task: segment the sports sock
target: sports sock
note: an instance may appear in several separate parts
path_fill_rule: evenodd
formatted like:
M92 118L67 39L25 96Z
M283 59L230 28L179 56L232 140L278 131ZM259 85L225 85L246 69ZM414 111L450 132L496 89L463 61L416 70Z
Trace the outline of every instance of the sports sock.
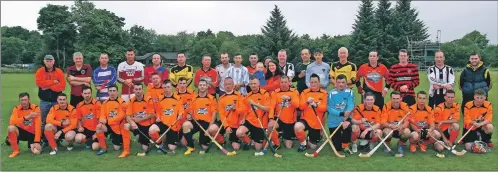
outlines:
M12 132L8 132L8 140L10 144L12 149L14 150L12 151L19 151L18 142L18 137L16 132L14 131Z
M275 130L270 137L271 137L271 141L272 141L274 145L279 146L280 146L280 141L278 137L278 132ZM269 133L270 135L270 132Z
M349 143L342 143L341 147L344 149L349 147Z
M193 148L194 148L193 133L191 132L187 132L189 133L184 133L184 136L187 142L187 146Z
M458 134L458 130L452 130L451 132L450 130L450 134L449 141L452 143L454 143L457 138L459 133Z
M305 134L304 130L302 130L298 132L295 132L295 134L300 143L305 142L306 132Z
M123 151L126 152L130 152L130 130L123 129L121 132L122 136L123 144Z
M160 138L158 137L160 137L158 132L157 131L155 132L149 133L150 136L153 141L156 141ZM158 144L162 142L161 141L160 139L159 142L157 142Z
M246 134L245 137L244 135L241 139L240 137L240 140L247 144L249 144L251 140Z
M481 138L482 136L482 141L486 143L489 143L491 138L491 134L487 134L483 132L482 131Z
M55 136L54 131L50 130L45 130L44 133L46 138L49 143L49 146L53 149L57 148L57 145L54 138Z
M97 139L99 144L102 149L107 149L106 138L103 132L99 132L101 133L97 133Z
M217 142L221 144L224 144L225 140L223 136L220 134L218 134L215 139L216 139Z
M353 132L352 134L351 141L353 141L353 142L357 140L360 133L358 132Z
M372 137L371 142L374 143L378 142L379 141L379 137L378 139L377 135L374 134Z

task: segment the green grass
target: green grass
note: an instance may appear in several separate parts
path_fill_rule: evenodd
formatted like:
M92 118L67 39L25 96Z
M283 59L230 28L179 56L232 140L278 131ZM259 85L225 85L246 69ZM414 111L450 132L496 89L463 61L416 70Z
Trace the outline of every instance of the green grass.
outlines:
M430 150L426 153L406 153L405 158L394 158L380 150L369 159L360 159L357 155L340 159L334 156L328 145L317 158L306 158L303 153L298 153L295 147L289 150L284 148L279 151L284 157L278 160L268 154L263 157L253 157L254 150L241 152L233 157L223 156L221 152L213 147L209 154L203 155L194 154L190 156L183 156L184 148L177 150L177 155L164 155L153 151L149 157L139 157L131 156L125 159L118 159L119 151L110 150L106 155L98 156L93 151L83 150L85 146L79 145L70 153L63 148L56 156L49 156L47 147L41 155L32 155L27 148L26 142L20 142L21 155L12 159L7 158L11 151L10 147L4 145L1 149L1 171L9 170L66 171L72 170L85 171L106 170L121 171L142 170L140 171L172 170L228 170L232 171L253 170L289 171L294 170L304 171L315 170L388 170L392 171L407 170L415 171L426 170L446 170L450 171L459 170L498 170L498 154L494 152L481 155L470 153L457 157L447 153L446 159L440 159L434 156L435 152ZM5 129L9 122L11 110L18 102L17 93L25 91L31 93L33 103L39 103L37 96L38 89L35 85L33 74L2 74L2 123L1 142L5 137L6 133ZM497 88L490 91L490 100L494 103L494 109L498 109ZM422 83L417 90L428 90L427 79L421 73ZM136 141L132 146L132 152L138 151ZM457 87L458 101L462 98ZM492 140L498 144L496 135ZM498 72L492 72L492 76L497 76ZM395 142L390 146L395 149ZM493 85L498 84L495 79ZM498 124L496 119L493 124ZM361 100L357 97L357 103ZM456 149L462 149L461 145Z

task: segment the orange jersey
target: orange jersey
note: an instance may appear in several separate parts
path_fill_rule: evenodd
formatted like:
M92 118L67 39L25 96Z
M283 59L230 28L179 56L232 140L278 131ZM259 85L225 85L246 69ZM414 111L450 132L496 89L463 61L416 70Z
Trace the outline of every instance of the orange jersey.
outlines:
M460 105L457 103L453 103L450 108L446 106L445 103L441 103L441 104L435 107L434 112L434 120L436 124L440 123L441 121L450 120L450 118L459 121L460 119ZM440 127L441 131L447 130L450 126L452 124L442 124Z
M324 119L324 115L326 111L327 113L327 98L328 94L325 90L321 89L317 91L312 91L308 88L303 91L300 96L300 109L302 110L302 114L301 119L304 119L312 129L321 129L320 123L319 122L313 110L309 105L307 101L309 100L307 99L311 97L315 100L312 100L317 103L319 107L316 107L316 112L322 123L323 125Z
M159 87L155 87L152 83L147 86L147 91L145 95L146 98L150 98L155 100L156 102L160 99L158 98L164 95L164 90L161 85Z
M234 91L233 93L229 94L225 94L219 97L218 106L218 110L220 117L220 121L223 122L226 118L226 120L223 124L224 128L229 127L233 128L237 128L239 127L242 116L247 110L244 104L244 97L238 92ZM231 109L231 108L234 104L235 106L235 111L230 113L230 115L227 109ZM228 119L227 120L227 115L228 115Z
M151 98L146 97L145 96L143 100L137 100L137 98L135 95L128 103L126 112L126 116L130 116L132 118L145 118L147 115L152 114L150 108L153 112L154 110L153 104ZM137 123L140 125L143 126L149 126L153 124L155 120L155 118L151 118L147 120L143 120Z
M98 100L92 99L90 103L86 104L84 100L77 105L76 110L76 115L78 119L78 122L81 122L81 125L85 128L92 131L96 131L96 127L98 123L98 118L100 117L101 111L101 104Z
M214 122L212 117L216 118L217 107L217 103L215 97L207 93L206 97L201 97L198 95L192 99L191 103L188 109L188 110L191 114L193 119L197 120L201 120L206 122L209 123Z
M121 133L120 129L124 127L125 112L127 107L127 106L126 102L119 97L115 100L111 100L110 97L108 100L104 101L101 107L101 114L100 118L102 119L106 119L108 125L110 126L114 133L119 134Z
M379 107L375 105L370 109L366 109L365 105L364 104L360 104L354 109L352 118L355 120L362 120L362 118L366 118L367 121L373 124L373 123L377 123L377 124L381 122L381 117L382 113ZM366 123L360 125L360 128L363 130L368 127L371 127Z
M65 133L76 128L78 120L77 121L76 111L74 107L68 104L66 108L62 110L58 104L55 104L50 110L47 116L46 121L47 124L51 124L63 128L62 131ZM62 120L69 120L70 124L66 126L62 126Z
M192 90L191 89L187 89L186 92L182 93L180 93L177 89L177 92L175 94L179 96L182 99L183 105L184 110L188 108L193 98L196 97L196 93Z
M170 97L162 96L157 104L156 110L156 118L159 118L163 124L167 126L171 126L176 121L178 116L181 115L186 116L182 114L184 113L183 104L181 98L177 95L175 94ZM182 125L177 122L176 126L172 126L172 130L176 131L180 131L179 130L181 126Z
M272 92L271 96L272 102L272 109L274 112L275 116L279 116L279 120L287 124L292 124L296 122L297 120L297 113L296 109L299 108L299 94L296 89L292 88L289 89L291 90L283 91L277 88L276 90ZM282 96L288 96L291 98L289 102L286 102L283 106L284 108L282 109L282 102L283 104ZM277 114L281 112L279 111L282 111L281 114Z
M273 118L273 114L271 112L271 101L269 93L266 90L262 89L258 89L260 90L256 93L252 92L252 91L248 93L246 98L244 102L244 106L247 107L247 114L245 120L252 124L254 126L260 128L260 124L258 120L258 117L261 122L264 128L267 128L269 118ZM261 110L256 107L254 107L257 114L255 114L253 110L252 110L248 100L251 100L260 105L270 108L268 112L265 112Z
M40 142L41 136L41 125L42 121L41 118L40 109L37 105L33 104L30 104L28 109L24 109L23 110L22 105L15 106L13 110L10 119L10 125L14 125L27 131L31 133L35 134L35 138L34 142ZM34 118L27 119L23 118L28 115L33 112L38 113L38 117Z
M421 129L424 128L429 128L431 123L432 125L434 122L434 115L431 107L427 105L425 105L424 109L419 109L416 103L415 105L410 106L411 113L408 118L409 118L409 120L413 122L417 127Z
M381 121L383 123L387 123L395 125L398 125L399 122L410 110L407 104L401 101L399 107L395 108L392 106L392 102L388 102L388 103L384 105L382 112Z
M479 107L478 107L474 105L474 101L472 101L465 104L464 113L464 125L466 129L469 129L472 125L470 124L472 121L480 118L483 117L483 119L487 121L492 122L493 115L492 106L491 102L486 101Z

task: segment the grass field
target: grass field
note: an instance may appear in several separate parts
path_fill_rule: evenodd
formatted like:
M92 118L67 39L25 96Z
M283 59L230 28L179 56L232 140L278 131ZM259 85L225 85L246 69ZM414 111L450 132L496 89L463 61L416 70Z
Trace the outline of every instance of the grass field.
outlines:
M413 153L407 152L404 158L394 158L381 150L368 159L361 159L356 155L342 159L336 158L328 145L317 158L306 158L303 153L298 153L295 145L293 149L282 148L280 152L284 157L280 159L276 159L268 153L263 157L253 157L254 150L239 152L236 156L230 157L225 156L215 148L205 155L194 154L190 156L183 156L184 148L179 149L175 155L164 155L154 151L147 157L141 157L131 156L125 159L117 159L120 152L111 150L103 156L98 156L92 151L84 150L84 146L78 144L73 151L69 152L64 148L59 148L60 152L55 156L48 156L48 148L44 149L42 155L32 155L27 148L26 142L20 142L21 155L10 160L8 156L12 149L4 144L1 149L1 171L12 170L35 171L93 171L97 170L128 171L185 170L250 171L259 170L284 171L346 170L363 170L376 171L380 170L397 171L443 170L447 171L464 170L468 171L483 170L498 170L498 156L496 152L480 155L470 153L457 157L448 152L446 159L440 159L434 156L435 152L430 149L427 153ZM3 143L5 137L11 111L14 106L18 104L17 93L28 91L32 97L32 103L39 103L37 96L38 89L35 85L33 74L1 74L2 88L1 114L2 120L1 135L0 139ZM494 103L493 109L498 109L498 92L496 88L489 93L490 100ZM428 90L427 78L421 75L422 81L417 90ZM134 142L132 146L132 152L137 151L138 143ZM460 91L456 87L458 103L461 98ZM498 137L494 136L493 142L498 143ZM493 79L493 85L498 85L497 80ZM498 76L498 72L492 72L492 76ZM492 124L498 125L496 118ZM396 149L394 141L391 146ZM464 149L460 145L457 150ZM355 103L360 103L358 97ZM66 87L67 93L70 87Z

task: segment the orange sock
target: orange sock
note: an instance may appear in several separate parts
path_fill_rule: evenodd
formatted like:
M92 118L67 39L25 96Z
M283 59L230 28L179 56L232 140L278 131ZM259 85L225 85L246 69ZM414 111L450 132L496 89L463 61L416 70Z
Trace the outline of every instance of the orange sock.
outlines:
M46 138L49 143L49 146L53 149L57 148L57 145L54 138L55 136L54 131L50 130L46 130L45 129L44 134Z
M130 152L130 132L131 131L124 129L121 131L123 143L123 151L126 152Z
M452 143L454 143L458 136L459 132L458 130L452 130L451 132L450 130L450 134L449 141Z
M241 139L240 137L240 140L247 144L249 144L251 140L246 134L245 137L244 135Z
M216 141L221 144L223 144L225 141L224 137L220 134L218 134L216 138Z
M305 134L304 130L302 130L298 132L295 132L295 134L300 143L304 142L305 141L306 133Z
M342 143L342 148L344 149L349 147L349 143Z
M99 133L97 133L97 139L99 144L102 149L107 149L106 140L106 138L103 132Z
M277 131L273 131L273 134L271 136L271 141L272 141L274 145L279 146L280 146L280 140L278 139L278 135Z
M157 141L159 138L160 137L158 132L153 132L148 134L150 135L150 136L153 141ZM159 142L156 143L160 144L161 143L161 139Z
M353 141L353 142L357 140L360 133L358 132L353 132L352 134L351 141Z
M8 132L8 140L14 152L16 151L19 152L18 142L16 141L18 141L18 137L16 132Z

